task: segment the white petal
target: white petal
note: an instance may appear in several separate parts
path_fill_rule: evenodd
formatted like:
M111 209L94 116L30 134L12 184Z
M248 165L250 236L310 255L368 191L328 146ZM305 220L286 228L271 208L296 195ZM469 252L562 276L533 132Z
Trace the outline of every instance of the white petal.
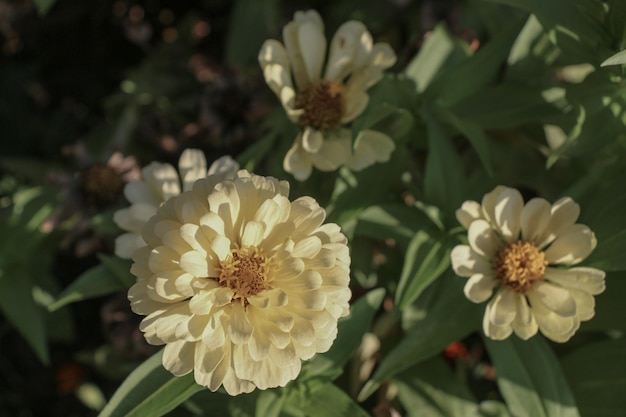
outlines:
M527 340L538 332L538 325L525 296L520 295L515 299L517 313L512 325L514 331L517 336L524 340Z
M253 327L247 317L246 312L241 304L235 303L230 311L229 322L229 334L232 342L238 345L247 344L253 331Z
M596 237L588 226L580 224L574 224L564 231L564 233L558 236L545 252L546 258L550 264L560 264L571 265L579 263L587 257L595 248L597 244Z
M539 243L539 241L550 221L551 217L550 212L551 206L545 199L539 198L532 198L524 207L521 213L521 226L522 240Z
M486 220L480 220L473 221L468 230L468 241L473 251L482 256L488 259L493 259L498 250L502 247L502 243L490 224Z
M164 367L176 376L182 376L192 372L194 365L195 342L177 341L166 344L163 353L162 362Z
M489 320L492 324L498 327L509 326L515 318L517 313L517 307L516 300L521 296L514 291L505 287L501 287L493 299L490 303Z
M303 22L298 29L298 37L299 45L309 82L314 83L320 79L322 67L324 63L324 59L326 51L326 39L321 28L316 24L312 22Z
M355 142L354 154L348 164L351 169L357 171L361 170L377 162L387 162L390 158L392 153L395 148L395 144L391 138L383 133L371 130L362 130L359 134Z
M124 188L124 194L127 200L131 203L145 203L157 207L162 203L160 193L156 194L151 188L142 181L134 180L126 184Z
M162 202L166 201L173 196L180 195L180 181L178 173L174 167L169 164L165 164L153 162L142 169L142 177L147 185L152 189L155 194L159 196Z
M567 317L571 317L576 315L576 305L569 291L569 290L563 288L544 281L536 281L532 287L528 294L529 298L540 302L547 308L560 316Z
M254 221L250 221L245 225L243 233L241 237L241 245L244 247L255 247L259 245L263 238L265 232L265 228L263 224L259 222Z
M304 132L302 138L302 146L305 151L311 153L317 153L323 145L324 138L323 133L319 131L309 127L307 127Z
M126 233L119 236L115 239L115 254L120 257L124 259L131 259L135 250L146 245L145 241L143 239L140 234L136 233Z
M180 267L186 272L194 276L198 277L202 277L217 276L216 270L208 265L207 260L205 255L197 251L190 251L183 254L180 259Z
M540 246L545 246L565 231L576 222L580 213L580 206L569 197L565 197L560 199L552 205L550 222L543 234Z
M513 330L511 325L499 326L494 325L489 319L491 312L492 304L491 302L487 305L483 319L483 330L486 336L492 339L497 340L501 340L505 339L511 335Z
M518 240L519 237L521 212L523 208L523 198L518 190L510 188L507 188L499 194L494 207L495 221L501 234L507 242L511 243Z
M325 138L323 145L316 154L310 154L310 160L315 167L322 171L333 171L337 169L341 166L347 163L350 158L351 154L350 131L346 129L342 129L334 133L328 133Z
M302 138L301 133L294 142L294 143L285 156L283 163L283 169L287 172L292 174L297 180L302 181L306 180L311 174L313 165L310 158L310 154L303 150L301 143Z
M455 214L457 219L462 226L466 229L468 229L472 221L479 219L483 219L481 207L479 203L475 201L468 200L464 202L460 208L456 210Z
M215 160L211 165L208 170L207 175L221 179L221 180L234 178L234 177L239 169L239 163L230 156L226 155Z
M577 290L570 290L571 295L575 301L576 305L576 315L577 319L581 321L585 321L589 320L594 317L595 313L595 300L593 296L583 291Z
M492 275L475 274L470 277L464 287L464 294L469 300L475 303L481 303L487 300L492 295L494 287L499 283Z
M544 275L547 280L554 282L566 288L582 290L590 294L595 295L602 293L605 289L605 272L598 269L586 267L579 267L567 269L560 269L547 267Z
M194 182L198 179L206 177L207 172L206 163L206 159L202 151L195 149L186 149L181 155L179 161L179 170L183 185L183 191L190 190Z
M550 339L556 342L566 342L576 332L581 322L575 317L563 317L550 310L541 303L537 298L532 296L532 290L528 295L532 310L541 332Z
M341 25L331 40L329 57L325 75L325 79L336 81L342 81L352 70L354 63L353 59L359 44L359 40L361 35L366 29L364 25L360 22L354 21L348 21Z
M475 274L493 274L492 268L488 262L487 262L475 252L467 245L458 245L451 251L451 261L454 272L458 275L464 277L469 277Z
M507 189L507 187L501 185L497 185L493 190L486 194L484 196L481 202L481 206L483 211L483 216L487 221L492 222L495 226L495 205L501 192Z
M289 59L287 55L287 52L283 45L278 41L273 39L269 39L264 42L259 52L258 60L262 68L269 64L278 64L287 68L289 68Z
M362 90L354 89L350 89L346 91L344 96L346 107L345 113L341 119L341 123L344 124L348 123L352 121L357 117L362 114L369 102L369 95Z

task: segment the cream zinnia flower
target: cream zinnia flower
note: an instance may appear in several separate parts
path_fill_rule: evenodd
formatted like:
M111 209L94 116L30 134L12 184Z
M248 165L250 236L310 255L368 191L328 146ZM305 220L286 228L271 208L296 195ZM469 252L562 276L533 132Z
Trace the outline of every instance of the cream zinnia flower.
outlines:
M458 221L468 230L468 245L455 246L451 254L452 266L457 275L469 278L464 290L467 299L479 304L490 298L495 288L499 288L487 306L483 321L483 330L488 337L498 340L505 339L514 331L521 339L528 339L540 331L551 340L565 343L576 331L582 322L594 317L594 296L605 290L604 271L588 267L570 267L583 261L596 247L595 234L585 225L575 223L579 215L579 206L568 196L551 205L543 198L535 198L524 204L521 194L515 189L499 186L483 197L482 204L467 200L456 213Z
M128 208L120 209L114 213L114 221L122 229L128 231L115 239L115 255L125 259L130 259L135 250L146 245L140 234L142 228L150 217L154 215L159 207L170 198L181 194L181 181L183 191L189 190L195 181L208 175L215 176L216 180L233 177L239 168L239 164L229 156L222 157L214 161L207 173L205 156L200 150L192 149L187 149L181 155L179 162L180 175L173 166L167 163L152 162L141 170L141 179L129 182L124 189L124 195L131 204Z
M371 35L363 24L357 21L348 21L341 26L332 39L326 68L322 77L327 45L322 19L316 11L311 10L304 12L296 12L293 20L283 28L284 47L278 40L267 40L263 45L259 54L259 60L266 82L279 98L289 118L303 128L284 160L284 169L299 180L305 180L310 176L313 166L322 171L333 171L345 164L352 170L360 170L375 163L388 161L396 145L386 134L370 130L360 132L353 146L351 129L343 127L362 113L367 106L369 97L366 91L381 79L384 71L395 63L396 57L390 46L385 43L373 43Z
M350 258L346 239L336 224L323 224L325 212L311 197L302 197L290 202L288 198L289 186L287 182L239 171L235 177L216 184L211 178L198 180L190 190L168 200L149 221L142 234L148 246L136 250L131 272L138 277L137 282L128 292L133 311L146 316L140 326L148 342L157 345L164 344L163 366L178 377L193 372L196 382L214 391L222 385L230 395L285 385L299 374L302 360L310 359L315 353L328 351L336 336L338 319L349 314L349 270Z

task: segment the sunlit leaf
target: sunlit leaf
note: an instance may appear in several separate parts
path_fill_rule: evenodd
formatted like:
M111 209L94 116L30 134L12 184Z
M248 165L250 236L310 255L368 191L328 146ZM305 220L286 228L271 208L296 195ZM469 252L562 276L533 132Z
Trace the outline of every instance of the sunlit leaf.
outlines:
M420 229L414 236L408 246L402 271L398 284L396 295L396 303L401 310L405 308L421 295L425 288L441 275L450 266L450 259L451 243L445 235L431 235Z
M125 380L116 391L98 417L158 417L166 414L195 393L206 388L196 384L192 373L182 377L174 376L162 366L162 351L159 351L136 368ZM221 394L214 394L217 398Z
M574 399L556 356L547 343L540 335L525 341L513 336L501 341L494 341L485 337L485 344L496 369L498 386L506 402L516 417L576 417L580 416Z
M50 311L54 311L70 303L84 300L109 294L119 291L127 290L128 286L119 279L104 265L98 265L88 270L82 274L73 282L60 294L55 302L48 307Z
M438 297L432 297L428 305L423 306L423 313L421 319L417 320L407 332L404 338L388 352L379 365L371 379L367 382L357 397L362 401L369 397L381 384L403 371L420 362L433 356L444 349L449 343L463 338L480 326L480 315L484 307L471 303L464 297L463 290L464 280L449 272L436 281L441 284L439 288Z
M626 63L626 50L622 50L603 61L601 64L602 67L613 65L621 65Z

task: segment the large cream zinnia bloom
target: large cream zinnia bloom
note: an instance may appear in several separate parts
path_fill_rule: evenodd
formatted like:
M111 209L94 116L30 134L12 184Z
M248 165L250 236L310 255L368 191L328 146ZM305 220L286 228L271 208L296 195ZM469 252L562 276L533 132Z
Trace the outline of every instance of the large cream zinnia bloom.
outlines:
M310 176L313 166L322 171L333 171L345 164L352 170L360 170L375 163L388 161L396 145L386 134L372 130L365 130L359 133L353 148L351 130L344 126L362 113L367 106L369 97L366 91L381 79L384 71L395 63L396 57L390 46L385 43L373 43L372 37L363 24L357 21L348 21L338 29L332 40L324 74L322 75L326 54L327 43L321 18L316 11L311 10L304 12L296 12L293 20L283 28L284 47L278 40L267 40L263 45L259 54L259 60L266 82L279 98L290 119L303 128L284 160L284 169L299 180L305 180Z
M141 234L148 245L136 251L131 272L137 276L137 283L128 291L133 311L146 316L140 326L149 344L165 344L162 365L177 376L193 372L196 382L214 391L222 385L230 395L285 385L299 374L302 360L311 358L315 353L328 351L336 336L338 318L349 314L349 253L346 239L336 224L323 224L325 212L313 198L301 197L290 203L288 196L289 186L287 182L239 171L235 178L217 183L211 178L198 180L190 190L168 200L149 221Z
M497 286L496 294L487 305L483 321L483 330L488 337L498 340L506 338L514 331L521 339L528 339L540 331L551 340L564 343L576 332L581 322L593 318L595 305L594 296L605 290L605 272L594 268L572 266L581 262L592 252L596 245L595 235L587 226L575 223L579 215L579 206L570 197L563 198L551 205L543 198L535 198L524 204L521 194L515 189L499 186L483 197L482 204L467 200L457 212L457 219L468 231L469 245L460 245L454 248L451 255L453 269L458 275L469 278L464 291L469 300L478 304L490 298Z
M149 218L153 216L161 205L171 197L179 195L182 191L189 190L195 181L208 175L220 180L226 178L232 178L240 167L230 156L225 156L218 159L213 163L207 172L205 155L198 149L186 149L181 155L179 162L179 172L171 165L167 163L152 162L142 169L141 179L129 182L124 189L124 195L131 204L128 208L120 209L114 213L114 221L122 229L128 232L117 237L115 243L115 255L125 259L130 259L135 250L146 245L140 234Z

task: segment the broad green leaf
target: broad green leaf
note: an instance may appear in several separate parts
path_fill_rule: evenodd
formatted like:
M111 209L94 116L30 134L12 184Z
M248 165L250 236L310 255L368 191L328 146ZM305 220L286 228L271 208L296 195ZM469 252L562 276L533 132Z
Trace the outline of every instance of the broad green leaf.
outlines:
M393 379L398 389L398 397L405 409L407 417L447 417L452 416L477 417L479 406L468 387L459 380L457 375L454 375L449 365L440 357L435 357L410 368Z
M360 406L341 389L331 383L327 383L313 391L309 400L303 403L301 409L307 417L369 417L369 414L364 411Z
M576 123L567 136L563 142L557 148L553 148L547 158L546 165L547 169L551 168L558 160L567 150L580 136L585 124L586 118L586 112L583 106L578 106L578 115L576 119Z
M522 26L521 22L511 22L509 28L491 40L483 46L474 54L456 65L444 73L428 87L428 92L434 91L439 105L449 106L465 98L471 94L490 84L495 83L510 50Z
M356 142L363 129L369 129L382 132L386 134L395 141L404 136L409 130L413 122L413 117L407 110L386 102L378 103L370 105L365 113L353 123L352 127L353 139ZM370 97L370 102L373 100Z
M622 50L603 61L601 64L602 67L613 65L622 65L626 63L626 50Z
M622 338L615 340L608 340L589 344L574 351L563 358L561 363L577 402L582 417L612 417L623 415L626 408L626 380L625 376L626 364L626 339Z
M125 380L116 391L108 403L97 417L157 417L165 415L195 393L206 388L196 384L192 373L182 377L174 376L162 366L162 351L159 351L136 368ZM213 394L217 397L221 394Z
M82 274L63 291L55 302L48 307L50 311L54 311L70 303L101 296L128 289L128 287L123 283L104 265L98 265L88 270Z
M123 259L116 256L110 256L102 254L98 254L98 258L107 269L118 279L120 283L128 288L136 282L135 277L131 274L130 270L132 262L129 260Z
M464 49L452 38L443 25L438 25L426 39L423 44L417 56L410 62L404 73L410 78L415 81L418 92L423 92L433 80L442 73L442 68L447 65L455 64L469 53Z
M603 13L601 5L592 0L581 0L574 2L567 0L555 0L548 2L541 0L489 0L499 3L506 4L523 9L535 15L547 30L555 30L580 44L579 48L584 48L591 54L594 47L604 42L608 42L610 37L602 21Z
M593 267L607 271L622 271L626 270L626 256L624 256L624 249L626 246L626 229L622 229L599 242L598 246L590 256L585 260L585 264Z
M358 217L358 222L355 231L355 236L359 235L377 239L383 239L392 238L396 240L401 247L405 248L417 230L424 229L433 230L437 230L437 226L421 211L414 207L410 207L404 204L396 203L382 203L384 204L370 206L361 212Z
M385 290L381 288L369 292L352 305L350 316L340 319L338 326L338 335L331 348L328 352L316 355L313 359L303 365L303 369L298 380L307 380L313 377L317 377L321 376L332 380L342 373L342 369L346 362L349 360L360 345L364 335L370 328L370 324L375 314L378 310L383 300L385 294Z
M45 319L43 310L36 304L33 298L32 287L32 282L26 271L14 267L10 269L4 269L0 268L0 309L9 322L13 325L29 344L40 360L46 364L49 362L49 356L44 325Z
M609 9L607 18L610 30L615 38L623 42L626 34L626 2L619 0L608 0Z
M496 369L498 387L511 411L515 417L580 417L575 402L557 358L545 340L540 336L536 336L524 342L516 336L512 336L502 341L494 341L485 337L485 344Z
M550 122L556 117L562 115L570 109L570 105L565 100L565 90L557 88L543 90L522 85L508 84L502 84L497 86L479 91L451 107L451 111L459 118L471 120L483 128L506 128L517 127L525 124Z
M358 399L362 401L369 397L382 383L414 365L433 356L442 350L450 343L463 338L480 326L480 315L485 307L471 303L465 298L463 291L464 279L457 277L450 271L439 279L439 296L430 298L428 305L423 306L422 316L406 333L405 337L385 356L372 377L365 385L359 394Z
M450 113L444 112L444 119L451 123L455 128L467 138L472 145L483 165L488 175L493 176L494 172L490 146L490 140L482 128L471 120L469 119L461 119Z
M284 403L286 399L285 395L280 395L279 391L275 390L267 390L259 393L257 400L256 406L255 417L277 417L279 416Z
M448 221L453 220L455 210L459 208L465 197L464 188L465 181L461 159L452 145L449 135L438 120L428 110L424 110L424 115L428 129L428 136L429 152L427 157L424 178L424 197L427 202L439 207Z
M230 13L229 32L226 38L226 60L228 64L238 66L244 66L257 64L257 57L263 43L266 39L270 38L274 29L279 27L279 2L275 0L260 2L253 0L237 0L232 7L232 12Z
M34 0L34 3L38 13L41 16L46 15L50 9L54 6L55 2L55 0Z
M446 235L434 236L420 229L414 236L408 246L405 257L405 260L396 293L396 303L401 310L405 308L419 297L424 290L436 279L440 277L450 265L450 259L451 243Z

